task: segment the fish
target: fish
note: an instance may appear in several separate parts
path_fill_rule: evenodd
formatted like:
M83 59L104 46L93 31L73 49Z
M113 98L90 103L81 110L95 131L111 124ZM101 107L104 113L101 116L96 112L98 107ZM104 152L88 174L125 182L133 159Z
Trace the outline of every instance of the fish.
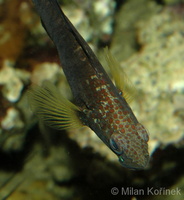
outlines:
M105 52L106 60L110 68L115 80L115 84L113 83L96 56L90 47L63 12L57 0L32 0L35 7L41 19L42 24L48 35L56 46L59 56L61 65L72 92L73 98L73 103L61 95L56 86L46 80L42 86L33 85L29 90L28 95L30 106L34 113L45 123L52 127L60 130L65 129L79 128L85 126L91 128L96 134L117 156L121 165L126 168L137 170L145 169L149 162L148 143L149 137L148 132L144 126L138 121L128 103L129 99L128 91L131 87L127 86L127 76L121 68L117 61L106 47Z

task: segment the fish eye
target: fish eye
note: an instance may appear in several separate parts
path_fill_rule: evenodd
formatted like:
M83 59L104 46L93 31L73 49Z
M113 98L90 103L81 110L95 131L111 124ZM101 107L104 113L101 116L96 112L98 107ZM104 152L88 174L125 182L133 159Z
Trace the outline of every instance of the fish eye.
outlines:
M121 149L120 149L114 139L111 138L110 141L110 145L112 149L115 153L120 154L122 153Z

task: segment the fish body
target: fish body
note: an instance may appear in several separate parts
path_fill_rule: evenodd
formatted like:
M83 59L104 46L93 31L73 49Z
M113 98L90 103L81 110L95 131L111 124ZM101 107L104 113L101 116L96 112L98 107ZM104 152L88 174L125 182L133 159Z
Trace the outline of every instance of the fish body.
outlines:
M139 123L128 104L124 95L124 91L120 92L121 88L117 88L112 82L95 55L91 49L78 32L66 16L65 16L56 0L33 0L36 8L40 16L43 25L45 29L55 45L59 54L61 65L71 88L75 104L70 103L61 96L53 86L47 83L42 87L35 87L30 90L30 100L33 110L45 121L49 124L59 129L68 128L85 125L91 128L98 136L119 158L120 163L125 167L133 169L141 169L145 168L149 160L148 147L148 134L143 125ZM107 61L112 65L117 65L110 53L107 52Z

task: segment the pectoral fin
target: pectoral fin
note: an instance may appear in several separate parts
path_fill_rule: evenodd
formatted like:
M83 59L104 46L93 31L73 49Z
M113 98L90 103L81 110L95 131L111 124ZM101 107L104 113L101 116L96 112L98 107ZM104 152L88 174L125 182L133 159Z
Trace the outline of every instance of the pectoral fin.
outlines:
M111 73L113 77L117 88L121 90L119 91L122 91L122 95L126 100L129 103L133 100L136 93L136 89L135 88L129 79L125 72L122 68L118 62L112 55L108 49L107 46L104 51L105 51L105 55L106 61L110 69Z
M48 81L45 81L42 87L35 85L31 86L31 87L28 92L28 99L31 108L34 113L47 124L52 127L58 129L69 129L82 127L83 125L79 118L77 113L80 112L80 109L61 95L58 90L53 84Z

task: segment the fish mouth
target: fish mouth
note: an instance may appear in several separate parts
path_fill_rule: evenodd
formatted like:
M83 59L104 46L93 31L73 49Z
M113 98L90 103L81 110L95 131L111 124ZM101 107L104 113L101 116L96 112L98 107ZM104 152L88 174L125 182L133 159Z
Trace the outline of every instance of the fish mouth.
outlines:
M149 160L148 158L146 162L140 164L132 161L132 159L128 158L124 158L121 154L119 157L119 161L122 166L128 168L132 170L144 170L147 166Z

